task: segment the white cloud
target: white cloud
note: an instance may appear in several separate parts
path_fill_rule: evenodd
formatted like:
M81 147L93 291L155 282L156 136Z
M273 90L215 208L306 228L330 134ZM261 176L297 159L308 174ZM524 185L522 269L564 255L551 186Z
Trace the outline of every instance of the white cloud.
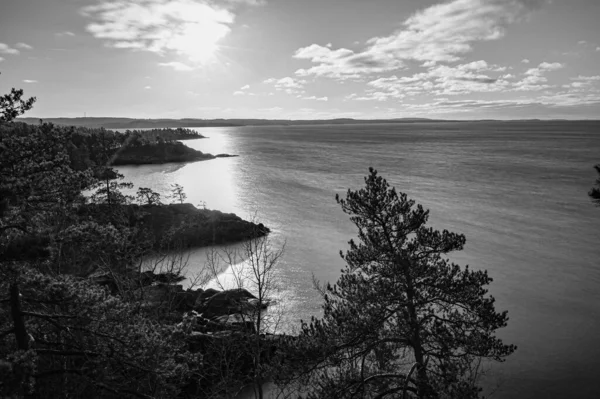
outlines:
M561 87L566 88L579 92L586 91L595 86L600 84L600 75L592 76L585 76L579 75L578 77L574 77L570 78L573 82L566 84Z
M145 86L144 89L151 89L152 87L148 85L149 86Z
M580 81L600 81L600 75L592 76L585 76L579 75L578 77L572 78L571 79L571 80Z
M545 62L544 62L539 65L539 67L540 69L548 71L552 71L564 68L564 64L563 64L556 62L551 63Z
M480 61L476 61L469 63L460 65L457 67L459 70L468 71L482 71L490 69L487 63L487 62L483 60L478 60Z
M355 79L364 74L373 73L379 73L401 68L403 65L403 61L394 59L387 55L360 53L356 53L352 50L342 48L335 50L315 44L310 45L310 46L298 49L294 54L294 58L301 59L307 59L318 65L312 67L308 69L300 69L295 72L299 76L307 76L312 75L340 79Z
M302 97L300 96L302 99L307 100L325 101L328 101L328 97L326 96L322 97L312 96L308 96Z
M517 91L538 91L550 88L551 86L547 85L547 78L540 75L530 74L523 79L513 84L513 89Z
M35 80L26 79L22 81L25 83L29 83L27 84L36 83L39 81Z
M371 100L382 101L420 95L452 95L487 92L498 92L508 89L510 84L505 76L491 76L489 72L496 72L500 69L481 60L452 67L445 65L430 67L427 71L408 76L397 77L393 76L376 79L367 83L369 88L364 96L350 96L345 98L362 101Z
M530 60L528 59L523 59L521 62L525 64L529 64L530 62Z
M538 91L554 87L547 84L548 80L544 75L548 72L555 71L564 68L566 65L556 62L550 63L546 62L542 62L535 68L530 68L524 73L525 77L521 80L515 83L513 89L517 91Z
M226 3L235 4L244 4L252 6L263 6L267 4L267 0L225 0Z
M596 51L600 51L600 47L596 47Z
M20 42L14 46L22 49L30 50L34 48L30 45L22 42Z
M376 91L372 91L364 95L360 96L355 93L349 95L345 97L345 100L364 101L386 101L392 98L401 98L405 95L398 95L387 92Z
M97 38L102 40L110 47L147 51L165 55L171 53L186 57L194 63L201 63L211 58L218 47L217 43L229 33L235 18L231 8L239 4L254 5L263 5L265 1L251 0L230 0L219 4L206 0L143 0L119 0L110 2L103 0L100 4L84 7L81 11L83 15L93 21L86 26L86 30Z
M273 85L277 91L281 91L290 94L296 94L296 95L304 93L304 85L308 82L305 80L292 78L290 77L285 77L280 79L270 78L262 82L264 83Z
M174 61L170 62L162 63L158 63L159 66L168 67L170 67L177 71L190 71L194 69L194 68L186 64L180 62Z
M564 68L564 64L563 64L556 62L551 63L545 62L541 63L539 66L535 68L531 68L525 72L526 75L535 76L539 76L546 72L551 71L556 71L556 70Z
M4 59L5 58L0 57L0 61L1 63Z
M250 86L248 85L244 85L244 86L239 89L242 90L246 90L250 88Z
M378 73L395 70L403 67L406 60L413 60L423 62L425 67L429 67L441 62L457 62L466 54L472 51L472 44L476 42L496 40L504 36L506 26L518 20L525 15L533 8L540 6L546 0L453 0L447 2L431 6L413 15L403 23L403 28L388 36L373 38L367 41L368 46L363 52L356 52L346 48L333 49L315 44L298 49L294 54L295 58L309 60L316 65L308 69L300 69L295 73L300 76L314 75L343 79L354 78L371 73Z
M239 96L247 94L246 93L242 91L237 91L233 92L234 97L235 96Z
M555 71L564 68L564 64L556 62L550 63L546 62L542 62L535 68L530 68L524 73L525 77L519 81L513 83L513 90L518 91L540 91L554 87L548 84L548 80L544 75L548 72Z
M58 32L57 31L56 36L60 37L69 36L71 37L76 36L73 32L69 31L61 31L63 32Z
M259 109L259 111L268 112L279 112L283 110L283 108L279 107L272 107L270 108L263 108Z
M18 49L12 48L6 44L2 43L0 43L0 54L7 54L16 55L20 53Z

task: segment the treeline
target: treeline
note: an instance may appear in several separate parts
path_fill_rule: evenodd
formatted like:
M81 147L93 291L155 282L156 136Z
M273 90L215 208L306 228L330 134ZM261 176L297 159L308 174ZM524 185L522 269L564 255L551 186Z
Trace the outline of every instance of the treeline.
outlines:
M45 123L26 129L10 121L30 108L33 102L22 100L22 92L13 92L0 98L0 341L0 397L205 398L235 397L244 386L252 386L257 399L266 396L262 385L272 380L281 393L294 398L479 398L482 360L502 361L516 349L495 337L495 331L507 325L507 312L498 312L485 287L492 281L486 272L463 268L448 261L446 254L464 248L464 235L427 228L429 212L392 187L371 168L364 187L336 200L358 229L358 241L350 240L348 252L342 254L346 264L336 284L315 285L323 297L323 317L300 323L298 336L278 335L276 312L263 311L273 297L283 250L270 245L264 226L253 223L240 252L216 248L207 255L206 273L193 278L201 286L228 268L239 286L234 290L189 289L177 285L184 273L185 257L176 244L180 226L155 232L143 219L153 219L152 208L161 207L161 197L149 189L138 189L138 207L120 189L132 186L110 167L112 151L123 144L122 137L110 132L80 136L85 141L74 143L72 131ZM179 208L157 215L157 219L187 218L184 190L175 185L172 195ZM193 222L203 226L213 223L219 215L207 212ZM156 234L167 244L156 246ZM227 225L222 234L233 234ZM226 217L227 224L237 219Z
M186 162L215 158L210 154L206 154L188 147L178 140L185 140L205 138L192 129L173 129L128 130L123 133L113 131L102 128L68 127L45 124L62 133L66 139L66 148L69 155L70 165L73 169L81 171L90 168L102 168L107 165L146 164L172 162ZM10 127L12 134L27 136L44 127L44 125L30 125L23 123L12 123Z

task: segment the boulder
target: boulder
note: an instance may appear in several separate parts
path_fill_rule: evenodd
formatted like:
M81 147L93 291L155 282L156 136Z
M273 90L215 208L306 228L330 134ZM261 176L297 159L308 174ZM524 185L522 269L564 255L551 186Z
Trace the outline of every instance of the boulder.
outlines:
M248 317L244 317L240 314L234 314L230 315L226 315L217 317L214 321L226 325L231 329L254 333L256 331L254 321Z
M157 284L150 286L140 288L134 291L135 298L142 299L147 302L153 304L168 303L175 296L184 293L182 285Z
M205 290L202 290L197 297L194 305L194 309L200 309L203 305L206 300L211 297L217 293L221 292L217 290L212 288L209 288ZM201 291L200 289L197 291Z
M201 290L192 290L188 289L188 290L181 292L176 292L174 299L175 305L177 310L185 312L191 311L195 308L198 297L204 292Z
M233 289L219 292L213 295L205 302L201 308L204 317L211 319L221 316L242 312L246 310L248 305L247 302L250 299L255 299L257 298L245 289Z

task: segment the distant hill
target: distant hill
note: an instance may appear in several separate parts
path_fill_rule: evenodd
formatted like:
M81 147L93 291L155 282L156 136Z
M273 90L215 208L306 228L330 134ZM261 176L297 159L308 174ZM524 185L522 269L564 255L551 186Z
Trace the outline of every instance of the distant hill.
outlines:
M217 126L239 126L239 124L231 123L225 120L180 119L143 119L123 118L101 117L87 117L83 118L47 118L42 121L52 123L56 125L75 126L93 128L103 127L109 129L131 129L129 130L144 128L181 128L194 127ZM37 124L41 120L38 118L19 118L16 120L30 124Z
M236 126L300 125L348 124L368 124L385 123L389 124L398 123L463 123L504 122L508 123L515 122L521 123L526 122L548 123L565 122L589 122L591 121L543 120L535 119L507 121L501 120L448 120L421 118L405 118L364 120L347 118L311 120L259 119L196 119L192 118L178 119L144 119L109 117L82 117L78 118L47 118L42 121L58 125L75 126L93 128L120 129L165 128L215 127ZM19 118L16 120L30 124L39 124L40 118Z
M406 123L429 122L436 122L436 120L423 118L384 119L378 120L362 120L346 118L318 120L285 120L281 119L277 120L259 119L195 119L191 118L179 119L142 119L110 117L86 117L84 118L47 118L42 121L58 125L86 127L91 128L103 127L109 129L123 129L197 127L232 126L253 126L276 125L311 125L334 124L354 124L377 123ZM24 122L30 124L38 124L41 119L35 118L18 118L18 121Z

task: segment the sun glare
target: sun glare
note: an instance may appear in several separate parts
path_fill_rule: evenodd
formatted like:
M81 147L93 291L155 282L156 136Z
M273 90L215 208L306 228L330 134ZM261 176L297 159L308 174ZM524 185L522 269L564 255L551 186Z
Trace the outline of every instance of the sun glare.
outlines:
M166 47L188 57L192 62L200 62L205 61L213 56L218 47L217 42L226 36L231 30L228 25L233 23L234 18L232 14L226 10L215 8L208 5L194 2L184 1L171 2L164 6L166 8L164 14L168 15L171 23L174 19L179 22L176 26L171 26L171 35L165 47Z
M213 21L203 21L200 23L192 23L186 24L180 32L175 33L166 46L187 57L194 62L199 62L206 61L212 57L218 48L218 41L224 37L230 30L229 26Z
M85 7L82 12L96 21L85 28L97 37L107 40L111 47L151 51L164 55L173 53L186 58L193 63L202 63L211 58L218 49L218 42L230 32L235 16L229 10L210 4L201 3L194 0L146 0L142 6L135 0L126 0L116 3L104 3L94 6Z

